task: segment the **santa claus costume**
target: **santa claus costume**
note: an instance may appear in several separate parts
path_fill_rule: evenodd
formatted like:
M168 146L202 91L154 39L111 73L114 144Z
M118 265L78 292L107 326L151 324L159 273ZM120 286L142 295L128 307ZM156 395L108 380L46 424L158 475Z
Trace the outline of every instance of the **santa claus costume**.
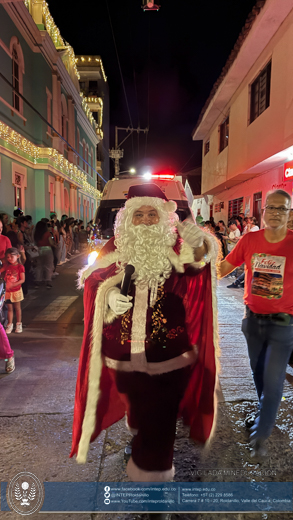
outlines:
M216 274L215 265L219 246L212 236L190 223L186 227L205 241L207 252L199 262L194 261L194 249L188 242L189 232L178 221L175 202L168 200L157 185L131 186L125 206L117 215L115 226L115 237L107 243L94 265L82 272L81 283L84 287L84 335L77 379L71 456L77 454L78 463L85 463L89 445L102 431L125 416L129 427L135 435L132 447L132 455L127 466L127 474L132 481L168 481L174 477L174 469L172 462L177 417L181 417L190 428L190 436L196 441L204 444L210 438L215 422L216 349L217 341L216 302ZM129 292L130 309L118 316L108 305L110 292L120 288L125 266L129 263L136 267ZM132 225L134 213L141 207L154 207L159 217L158 225Z

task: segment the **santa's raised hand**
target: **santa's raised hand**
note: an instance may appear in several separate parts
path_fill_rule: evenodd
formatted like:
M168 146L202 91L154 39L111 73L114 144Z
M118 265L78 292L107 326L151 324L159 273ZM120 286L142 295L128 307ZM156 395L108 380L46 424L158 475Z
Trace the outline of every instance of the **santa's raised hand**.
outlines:
M188 220L183 221L176 224L180 237L193 248L198 248L203 246L204 239L205 235L203 231L196 225Z

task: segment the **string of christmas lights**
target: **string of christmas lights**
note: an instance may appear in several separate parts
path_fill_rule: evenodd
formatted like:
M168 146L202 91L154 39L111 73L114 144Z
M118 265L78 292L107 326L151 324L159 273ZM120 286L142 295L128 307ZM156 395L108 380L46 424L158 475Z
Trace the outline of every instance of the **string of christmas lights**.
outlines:
M69 61L72 68L79 81L80 75L77 68L76 64L78 60L75 55L74 51L71 45L62 38L60 31L56 25L52 16L51 15L47 2L43 0L42 12L43 16L44 25L48 33L56 48L57 49L64 48L68 51ZM97 135L102 138L103 133L97 124L94 118L90 109L84 100L82 100L82 107L88 118L90 122L94 128ZM99 62L105 82L107 80L101 59L95 58ZM25 5L31 14L30 8L30 4L29 0L25 0Z
M99 107L98 114L99 119L98 124L95 120L96 126L96 132L99 137L103 138L102 124L103 118L103 102L102 98L98 97L86 97L84 96L83 98L85 102L88 106L89 103L95 104L99 104ZM91 111L90 107L89 108Z
M83 62L87 61L90 62L93 60L94 60L97 62L101 69L104 81L107 82L107 77L105 74L104 68L103 65L101 58L93 57L93 58L89 56L87 57L82 57L84 56L80 57L80 60ZM77 63L79 60L79 58L76 57L75 60Z
M10 149L14 147L16 153L23 152L29 160L35 164L44 164L44 160L48 159L48 162L53 162L54 166L63 173L78 184L83 190L96 199L100 199L103 194L87 181L87 175L75 165L67 160L66 158L55 149L51 148L45 148L36 146L11 128L0 121L0 139L4 142L4 146Z

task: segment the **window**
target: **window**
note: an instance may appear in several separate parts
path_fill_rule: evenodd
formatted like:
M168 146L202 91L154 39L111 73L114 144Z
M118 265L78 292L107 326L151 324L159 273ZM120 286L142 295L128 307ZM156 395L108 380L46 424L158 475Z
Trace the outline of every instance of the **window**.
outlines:
M215 204L215 213L220 212L221 212L221 209L224 209L224 202L220 202L220 203Z
M205 142L204 149L204 155L205 155L209 152L210 148L210 142L209 140Z
M15 110L16 111L23 115L23 102L21 96L23 93L23 76L25 72L23 52L18 39L16 36L12 36L9 47L12 59L12 83L13 87L12 94L12 105Z
M54 203L54 183L52 182L50 182L50 212L53 212L55 210Z
M89 160L89 148L87 144L86 146L86 172L89 173L89 168L88 164Z
M84 139L83 142L83 169L85 172L85 165L86 149L86 145Z
M260 115L266 110L270 104L270 94L271 72L271 62L269 62L266 67L262 70L256 79L251 85L250 102L250 124Z
M79 155L80 153L80 132L78 126L77 128L77 138L76 149L78 153ZM78 154L77 160L77 164L79 167L80 163L80 158Z
M228 218L229 219L236 217L241 213L243 212L243 198L244 197L240 198L229 201Z
M51 125L52 121L52 95L46 86L47 102L47 120L50 125ZM52 127L48 125L47 128L47 133L51 135L52 131L51 128Z
M17 186L15 186L15 206L19 208L22 208L22 202L21 191L21 187Z
M262 198L262 192L258 192L253 195L253 215L256 219L258 223L259 226L261 221L261 216Z
M64 187L64 204L65 212L68 216L70 213L70 203L69 194L67 188Z
M228 146L229 134L229 115L223 122L220 126L220 140L219 153L223 150Z
M90 94L94 95L98 93L98 82L96 81L91 81L90 79L89 84L89 94Z
M92 179L94 177L93 164L94 155L93 154L93 148L91 148L91 175Z
M13 47L12 58L12 81L14 89L13 92L13 107L18 111L20 111L20 95L19 97L20 89L20 75L18 54L16 49L17 48Z
M67 140L67 132L68 112L67 103L66 98L64 94L62 94L61 97L61 132L64 139ZM68 156L68 152L67 145L64 141L63 143L64 149L64 156L67 160Z
M26 168L15 163L12 163L12 182L14 189L14 202L15 206L20 207L25 212L25 190L27 187L27 170Z

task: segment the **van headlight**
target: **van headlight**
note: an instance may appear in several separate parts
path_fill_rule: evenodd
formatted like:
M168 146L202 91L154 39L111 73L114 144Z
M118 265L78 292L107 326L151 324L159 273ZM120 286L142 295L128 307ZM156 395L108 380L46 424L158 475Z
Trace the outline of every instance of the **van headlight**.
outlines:
M92 251L88 256L88 264L89 266L93 265L96 260L97 256L98 258L98 253L96 251Z

